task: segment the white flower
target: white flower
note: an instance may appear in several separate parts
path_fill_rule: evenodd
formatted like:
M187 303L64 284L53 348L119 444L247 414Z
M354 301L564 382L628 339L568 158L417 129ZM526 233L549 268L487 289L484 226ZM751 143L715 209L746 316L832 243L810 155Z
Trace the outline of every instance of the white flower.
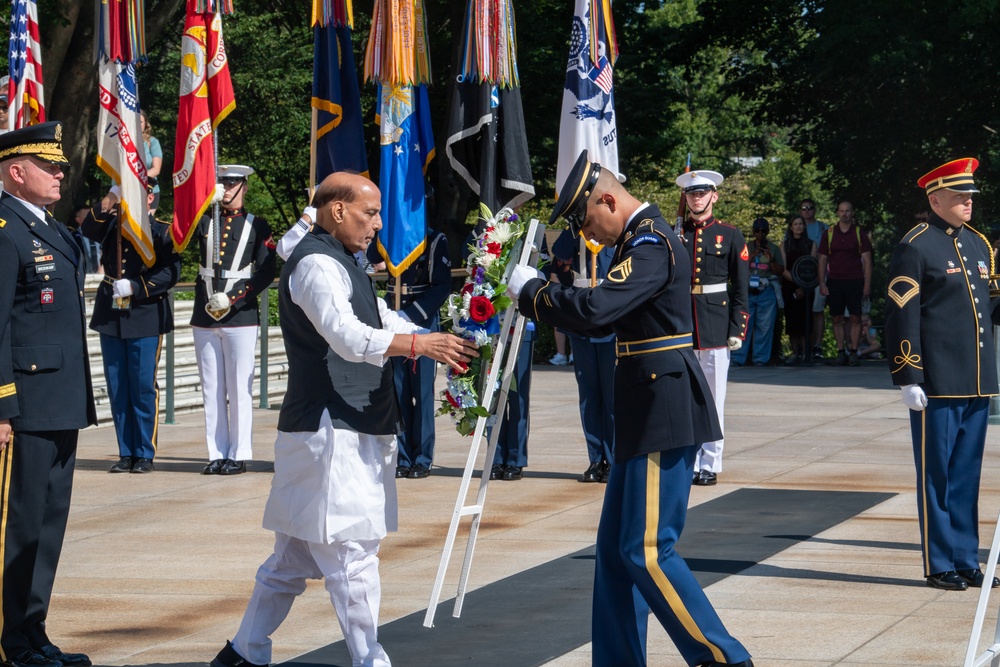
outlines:
M475 336L474 341L477 348L483 347L485 345L489 342L489 335L485 329L478 329L473 332Z
M507 245L518 236L520 231L517 225L509 222L497 222L487 234L487 241L490 242L500 243L502 245Z
M489 268L496 258L495 256L488 253L483 253L476 257L476 263L485 269Z

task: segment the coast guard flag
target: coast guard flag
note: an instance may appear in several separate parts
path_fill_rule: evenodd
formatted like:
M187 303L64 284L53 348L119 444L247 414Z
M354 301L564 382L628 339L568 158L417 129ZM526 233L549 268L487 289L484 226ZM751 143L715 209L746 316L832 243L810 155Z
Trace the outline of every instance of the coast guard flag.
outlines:
M147 178L142 141L135 69L133 64L124 64L102 58L99 68L99 98L100 102L97 164L120 188L120 221L122 234L129 239L147 266L152 266L155 260L149 221L146 190Z
M45 114L43 100L43 84L41 54L37 16L37 8L35 0L12 0L9 48L9 77L7 94L8 104L8 129L19 129L29 125L45 122Z
M622 182L624 178L619 171L618 149L613 90L613 64L617 57L617 50L609 0L576 0L564 89L559 139L559 149L555 187L558 193L579 155L585 148L588 152L588 159L597 162L617 175Z
M368 176L368 166L364 142L363 125L359 88L351 40L351 29L346 26L336 26L332 22L324 28L318 24L314 27L314 73L312 99L312 107L317 110L316 133L314 137L316 162L315 184L320 183L327 176L335 171L350 170Z
M397 277L422 255L426 240L426 219L424 173L435 154L428 95L426 86L396 85L380 83L378 118L380 126L381 162L379 184L381 196L383 226L378 235L378 251L385 260L389 274Z

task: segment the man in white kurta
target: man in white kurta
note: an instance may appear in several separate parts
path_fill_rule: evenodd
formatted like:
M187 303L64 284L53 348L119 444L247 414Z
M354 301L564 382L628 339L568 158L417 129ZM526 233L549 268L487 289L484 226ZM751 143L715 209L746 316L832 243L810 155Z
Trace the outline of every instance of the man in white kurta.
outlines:
M388 666L391 662L377 639L377 623L381 593L377 557L380 541L397 524L395 469L398 411L391 375L372 368L382 369L390 356L429 356L457 368L476 355L473 345L449 334L429 333L402 319L375 296L367 277L350 254L364 249L381 226L378 188L360 175L334 174L324 181L313 198L318 217L316 226L298 243L287 264L280 289L282 328L290 361L288 390L282 408L275 448L275 473L262 525L275 532L275 551L258 570L254 589L239 630L211 664L215 667L267 665L271 658L270 634L281 624L309 578L323 578L355 666ZM288 429L289 424L310 424L309 429Z

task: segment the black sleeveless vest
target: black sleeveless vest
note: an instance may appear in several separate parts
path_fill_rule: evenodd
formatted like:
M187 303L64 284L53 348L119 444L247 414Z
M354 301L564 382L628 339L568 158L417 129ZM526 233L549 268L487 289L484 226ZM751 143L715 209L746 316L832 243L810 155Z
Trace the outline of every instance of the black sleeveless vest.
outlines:
M363 324L382 329L373 282L352 256L337 239L317 225L296 247L282 271L279 289L279 305L280 323L289 364L288 386L279 416L278 429L287 432L318 431L323 410L327 409L335 427L372 435L396 434L400 432L401 421L391 365L387 363L380 368L371 364L346 361L334 352L324 338L316 330L302 309L293 302L289 290L289 278L300 260L311 254L321 254L331 257L345 267L352 283L352 297L350 301L355 315Z

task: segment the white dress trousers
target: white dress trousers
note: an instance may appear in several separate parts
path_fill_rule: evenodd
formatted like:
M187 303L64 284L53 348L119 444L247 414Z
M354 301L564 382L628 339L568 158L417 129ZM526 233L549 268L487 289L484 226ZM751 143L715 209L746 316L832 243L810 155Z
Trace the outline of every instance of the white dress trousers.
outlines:
M193 326L193 333L204 404L208 460L227 459L238 461L252 460L252 414L253 408L252 387L255 365L255 352L259 328L251 326L202 328Z
M727 347L700 350L693 350L705 375L715 403L721 430L725 433L724 420L724 408L731 353ZM724 438L716 441L708 442L702 444L696 456L694 468L695 472L702 470L708 470L715 473L722 472L722 457L724 446Z

